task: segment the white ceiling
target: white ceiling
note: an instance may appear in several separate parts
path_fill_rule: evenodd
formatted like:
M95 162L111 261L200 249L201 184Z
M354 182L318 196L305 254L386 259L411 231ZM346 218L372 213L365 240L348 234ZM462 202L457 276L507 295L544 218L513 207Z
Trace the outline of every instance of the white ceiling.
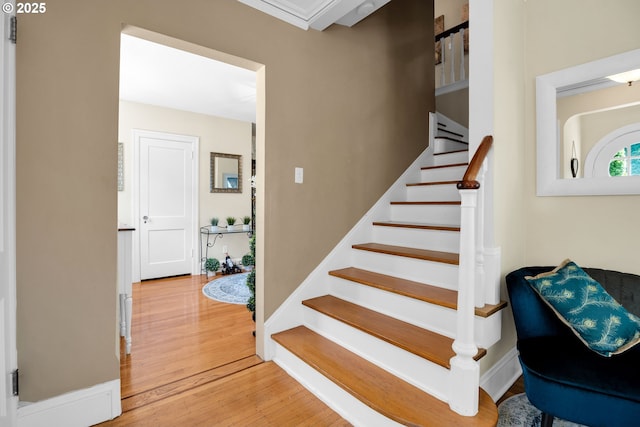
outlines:
M256 109L256 73L239 67L128 35L121 35L120 82L120 99L209 115L255 123Z

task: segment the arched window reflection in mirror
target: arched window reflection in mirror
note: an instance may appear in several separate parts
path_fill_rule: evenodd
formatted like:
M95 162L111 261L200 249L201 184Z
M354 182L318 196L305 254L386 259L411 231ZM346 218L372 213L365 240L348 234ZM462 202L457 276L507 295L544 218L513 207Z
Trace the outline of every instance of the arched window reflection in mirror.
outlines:
M537 147L537 194L541 196L580 195L640 194L640 176L631 176L624 180L612 179L608 174L597 176L586 170L591 166L586 164L589 156L593 157L596 146L602 147L602 138L618 129L639 124L640 100L640 81L629 83L614 82L610 77L621 72L640 68L640 49L536 77ZM575 179L571 170L572 160L575 156L579 167Z
M210 152L210 193L242 193L242 156L238 155L222 153Z

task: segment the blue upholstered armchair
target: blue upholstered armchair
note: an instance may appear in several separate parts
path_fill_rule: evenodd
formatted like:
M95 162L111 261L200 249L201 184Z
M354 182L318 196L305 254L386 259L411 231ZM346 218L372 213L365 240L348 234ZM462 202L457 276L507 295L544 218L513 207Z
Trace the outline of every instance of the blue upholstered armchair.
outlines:
M530 286L525 277L549 271L555 267L526 267L507 274L506 280L516 327L519 356L523 371L526 394L531 403L543 412L542 426L552 426L554 416L566 420L590 426L623 427L640 426L640 344L620 354L604 357L589 349L554 312ZM640 316L640 276L599 269L583 268L591 277L600 283L602 287L631 313Z

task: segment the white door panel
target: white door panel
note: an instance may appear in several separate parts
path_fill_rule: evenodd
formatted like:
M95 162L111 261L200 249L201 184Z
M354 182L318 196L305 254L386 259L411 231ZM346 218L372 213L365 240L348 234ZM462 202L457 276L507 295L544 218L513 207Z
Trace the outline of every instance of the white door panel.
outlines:
M141 280L185 274L191 273L193 262L194 199L194 143L187 137L153 133L146 135L140 131L138 135L140 158L139 183L140 247L140 266Z

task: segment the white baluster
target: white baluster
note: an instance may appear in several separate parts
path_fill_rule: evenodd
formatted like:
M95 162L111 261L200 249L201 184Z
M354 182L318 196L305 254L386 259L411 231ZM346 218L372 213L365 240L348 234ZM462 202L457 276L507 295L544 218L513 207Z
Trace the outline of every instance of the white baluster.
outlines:
M446 38L441 38L440 41L441 64L441 72L440 76L441 80L441 87L445 86L446 82L445 73L446 75L445 58L445 48Z
M464 40L465 30L466 29L462 28L459 33L460 35L460 80L462 81L466 79L465 66L465 61Z
M451 34L448 39L449 40L448 45L451 60L450 63L451 64L450 71L450 83L454 83L456 81L455 78L455 60L454 49L455 51L454 42L454 34Z

